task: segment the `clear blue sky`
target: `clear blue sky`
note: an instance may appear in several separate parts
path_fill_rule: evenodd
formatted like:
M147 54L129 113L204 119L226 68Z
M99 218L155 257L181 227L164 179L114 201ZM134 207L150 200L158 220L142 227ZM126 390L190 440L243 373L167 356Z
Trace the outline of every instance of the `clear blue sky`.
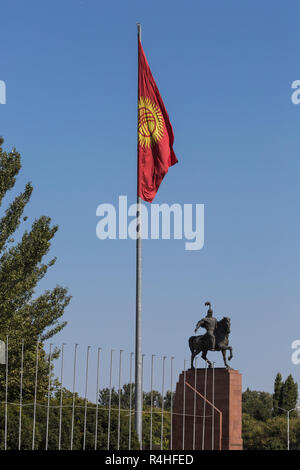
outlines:
M136 178L136 115L137 75L136 22L142 22L142 40L145 52L173 124L178 165L170 170L154 202L205 203L205 246L200 252L184 251L184 241L144 241L143 246L143 349L145 354L175 355L180 369L184 358L189 359L187 340L193 333L194 325L205 314L204 301L211 300L217 317L226 315L232 318L231 342L235 355L232 365L243 373L244 388L272 391L275 374L280 370L285 378L290 372L299 381L300 368L291 364L291 341L300 338L299 303L299 193L300 107L291 103L291 83L299 77L299 1L219 1L132 1L66 0L37 1L5 0L1 6L1 58L0 77L7 85L7 105L0 105L0 134L4 136L7 150L15 145L22 155L23 168L17 184L18 192L29 179L36 188L26 214L30 217L24 228L42 213L48 215L61 227L50 252L59 260L39 288L49 288L58 283L68 286L73 299L65 314L68 325L55 339L56 343L66 342L70 350L77 341L85 352L86 345L106 350L123 348L127 354L134 348L135 308L135 243L131 241L101 241L96 238L96 207L103 202L116 203L119 195L127 195L130 203L135 202ZM210 353L209 357L222 366L221 355Z

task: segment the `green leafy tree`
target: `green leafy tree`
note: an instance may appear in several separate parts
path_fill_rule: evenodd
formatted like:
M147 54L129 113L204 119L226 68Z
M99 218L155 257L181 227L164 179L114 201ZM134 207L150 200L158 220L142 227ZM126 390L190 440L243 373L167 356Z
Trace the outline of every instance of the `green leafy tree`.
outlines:
M123 387L121 403L122 408L127 409L131 408L130 407L130 399L131 401L131 406L134 407L135 399L135 384L133 383L127 383L129 384L124 384Z
M272 395L266 392L256 391L252 391L248 388L242 395L242 407L243 413L246 413L257 420L264 421L268 420L272 415L272 406L273 402Z
M242 413L242 428L243 450L254 450L261 449L262 442L266 427L264 422L256 419L247 413Z
M109 388L106 388L99 390L99 406L109 406L109 398L111 401L111 407L115 408L119 406L119 391L112 387L111 392L111 399L110 394ZM130 396L131 398L131 406L134 407L135 395L135 391L134 393L135 387L133 383L131 384L124 384L120 392L120 407L123 409L130 409Z
M168 450L169 448L170 431L171 425L171 420L170 413L165 411L162 418L162 412L161 408L154 407L152 410L152 448L153 450L161 448L161 442L164 450ZM150 449L151 420L151 414L149 406L144 406L143 411L144 411L143 416L142 430L143 438L143 449Z
M171 397L171 392L167 391L164 397L164 411L162 420L162 395L159 391L155 390L151 392L143 392L143 420L142 424L143 442L143 449L150 449L151 419L151 394L152 396L152 448L160 449L162 436L163 449L169 449L169 444L171 421L170 413ZM123 385L120 398L121 412L121 417L126 418L129 423L129 415L128 410L130 406L130 395L131 399L132 412L131 416L132 424L132 432L134 432L134 409L135 389L134 384L127 383ZM102 410L107 410L109 405L109 397L111 392L111 416L115 416L118 411L119 401L119 392L113 387L110 392L108 388L99 390L99 404ZM162 422L163 420L163 436L162 433ZM128 428L125 423L125 430ZM113 433L117 433L116 428Z
M298 386L296 382L294 380L291 374L287 377L287 378L282 388L282 398L281 405L283 409L288 410L294 409L296 407L298 396ZM295 416L297 411L293 411L290 415L291 416Z
M297 402L298 398L298 385L294 380L291 373L283 383L281 373L278 373L275 378L273 400L273 412L274 416L278 416L285 415L286 411L291 410L296 407ZM290 416L296 416L296 411L291 412Z
M287 450L287 424L286 417L282 416L276 416L269 419L265 422L256 419L245 413L243 413L243 424L242 428L243 448L245 450ZM300 439L300 422L298 418L290 418L290 449L299 449Z
M95 404L88 401L76 394L74 404L74 416L73 412L73 395L69 390L62 388L62 407L60 411L60 388L51 394L49 411L47 408L47 400L42 400L37 404L35 420L35 431L34 450L45 450L46 446L47 424L47 412L49 413L47 446L49 450L57 450L59 446L59 429L61 429L60 442L60 450L69 450L71 446L71 437L73 432L72 446L73 450L83 450L85 441L85 450L95 450L95 443L98 450L106 450L108 439L108 407L99 407L97 412ZM14 405L8 405L7 450L16 450L19 446L19 432L21 428L21 450L32 450L33 434L33 404L22 408L21 427L20 422L19 407ZM128 450L129 434L129 414L123 410L120 416L120 449ZM112 410L110 417L110 449L117 449L118 429L118 410ZM0 404L0 448L4 449L4 435L5 421L4 404ZM131 431L131 449L140 449L137 437L132 424ZM96 432L96 418L97 420L97 435Z
M23 388L24 398L32 398L34 391L36 349L37 341L41 341L38 348L39 364L38 387L38 396L42 398L47 388L48 367L46 355L43 346L43 342L59 332L67 322L59 322L70 299L65 288L58 286L35 297L35 291L38 284L57 259L53 258L45 263L44 258L48 253L54 236L58 229L57 225L51 225L51 219L44 215L34 220L29 230L25 230L20 235L21 223L26 220L23 214L32 194L33 188L31 184L27 183L23 191L15 197L1 214L0 223L0 339L4 341L8 338L9 376L8 390L10 402L14 400L19 396L20 377L21 344L24 339L24 365ZM11 152L5 152L2 147L4 139L0 138L0 207L4 198L15 185L16 178L21 168L21 156L14 148ZM5 388L5 374L2 366L0 370L0 397L2 401ZM57 350L52 357L57 357ZM17 241L13 238L16 233Z
M112 407L117 407L119 402L118 391L116 391L114 387L113 387L110 392L109 388L105 388L99 391L99 405L102 406L109 406L109 402L110 402Z
M281 414L281 412L278 407L281 406L282 402L282 390L283 384L282 379L282 375L278 372L275 379L274 385L273 404L273 413L275 416Z
M162 404L162 397L160 392L156 390L153 390L151 394L151 392L148 392L144 393L144 405L150 407L151 405L151 395L152 397L152 403L153 407L161 408Z
M287 449L287 422L285 410L290 410L296 407L298 396L298 386L290 374L284 382L279 372L275 379L273 396L263 392L253 392L248 389L243 394L243 423L242 428L243 448L247 450L283 450ZM290 449L300 449L300 421L296 414L291 412L289 421L290 427ZM269 409L273 403L273 411L271 416L267 409Z
M174 391L173 394L169 389L166 393L165 398L165 402L164 406L165 410L170 410L171 408L171 403L173 402L174 405L175 395Z

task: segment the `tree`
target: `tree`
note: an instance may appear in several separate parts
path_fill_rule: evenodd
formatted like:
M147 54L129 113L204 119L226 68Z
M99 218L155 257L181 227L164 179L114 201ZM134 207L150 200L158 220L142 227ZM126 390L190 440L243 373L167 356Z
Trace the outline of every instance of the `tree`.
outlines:
M274 416L279 416L285 414L285 410L291 410L296 407L297 402L298 398L298 386L291 375L288 376L285 382L282 381L282 377L280 373L278 373L275 378L273 400L273 412ZM295 416L297 412L292 412L290 416Z
M109 406L109 400L111 404L111 407L115 408L119 406L119 392L113 386L110 393L109 388L106 388L99 390L99 397L98 402L100 406ZM131 406L134 407L135 397L135 386L133 383L123 384L123 388L120 391L120 407L123 409L130 409L130 395L131 397Z
M296 382L294 380L291 374L287 377L287 378L282 388L282 398L281 405L283 409L287 410L291 410L295 408L297 403L298 395L298 386ZM291 412L291 416L296 415L295 411Z
M245 450L287 450L287 426L286 417L282 416L276 416L271 418L264 422L257 420L245 413L243 413L243 424L242 428L243 448ZM298 418L290 418L290 449L299 449L300 427L300 423Z
M131 398L131 405L133 409L135 401L135 383L128 384L124 384L120 392L120 404L122 409L129 409L130 405L130 396ZM109 406L109 397L110 399L112 407L118 407L119 403L119 391L112 387L111 392L111 399L110 396L109 388L104 388L99 391L99 400L98 402L100 406ZM158 390L154 390L151 392L143 392L143 407L151 407L151 396L152 398L152 406L157 408L161 408L162 404L162 399L161 394ZM170 410L171 406L171 391L167 391L164 397L164 410ZM173 392L173 403L175 395Z
M246 413L257 420L261 421L265 421L270 418L271 418L272 414L272 395L266 392L256 391L252 391L248 388L242 395L242 405L243 413Z
M73 409L73 394L63 387L62 394L62 409L60 409L60 399L61 391L59 390L51 394L48 427L47 423L47 399L41 400L36 409L35 426L35 434L34 449L39 450L46 450L46 436L48 436L47 443L48 450L59 450L59 429L61 429L60 446L61 450L70 450L72 438L72 450L83 450L85 436L85 450L95 450L95 441L97 436L97 450L107 450L108 432L110 428L110 449L117 449L118 423L119 418L117 409L111 410L110 419L110 427L108 427L108 407L101 407L97 410L95 404L88 401L76 394ZM7 450L17 450L19 443L19 410L17 406L8 405ZM21 450L31 450L33 438L33 404L22 409ZM120 414L120 449L128 450L129 432L129 419L128 412ZM4 449L4 405L0 403L0 449ZM132 424L131 431L131 449L139 449L138 439ZM97 435L96 433L96 417L97 419ZM87 406L85 418L85 404Z
M273 404L273 413L275 416L281 414L281 410L277 407L281 406L282 398L282 388L283 384L282 379L282 375L278 372L275 379L274 385Z
M164 397L164 412L162 421L162 396L159 391L153 390L151 392L143 392L143 421L142 425L143 441L143 449L150 449L150 433L152 428L152 444L153 449L161 447L161 428L163 420L163 449L169 449L169 442L171 423L170 409L171 405L171 392L167 391ZM132 433L134 430L134 424L135 388L134 383L123 384L120 394L121 416L129 417L128 409L130 408L130 395L132 411L131 417L132 421ZM102 409L102 412L106 416L103 410L107 410L110 401L111 407L111 415L115 416L118 410L119 402L119 391L112 387L111 391L107 388L100 389L98 403ZM117 428L112 428L115 434ZM152 397L152 409L151 406L151 395ZM151 426L151 415L152 417L152 427ZM125 429L126 431L126 422Z
M242 419L242 427L243 449L246 450L252 450L261 449L262 441L263 437L265 433L265 423L261 421L257 420L248 414L243 412Z
M164 406L165 410L170 410L171 408L171 403L174 403L175 397L175 393L168 390L166 393L165 398L165 402Z
M151 392L148 392L144 393L144 405L147 406L151 407L151 395L152 397L152 406L154 407L161 408L162 404L162 397L160 392L156 390L153 390L151 394Z
M258 392L247 389L243 394L242 398L243 410L243 423L242 427L243 449L276 450L282 450L287 448L287 424L286 413L281 408L288 410L295 408L298 396L298 387L291 375L288 376L285 382L283 382L281 373L277 373L274 383L274 393L271 395L265 392ZM290 449L298 449L300 440L300 422L295 413L290 413L290 418L289 422L290 428ZM272 403L273 408L271 413Z
M51 225L51 219L46 216L42 216L33 221L30 229L23 231L23 236L18 235L21 223L27 219L22 217L25 209L30 200L33 189L31 183L27 183L23 191L11 201L0 219L0 339L4 341L8 338L9 374L8 392L10 402L19 395L21 350L21 343L24 339L24 371L23 382L24 398L32 398L34 391L36 346L39 339L38 352L39 357L38 394L42 397L46 389L48 370L43 342L59 332L67 323L59 321L70 300L66 288L58 286L35 297L35 290L39 282L46 274L48 270L55 263L56 258L43 262L44 257L48 254L51 245L51 241L58 229L58 225ZM5 152L2 147L4 139L0 138L0 207L4 198L15 185L16 178L21 168L21 156L14 148L11 152ZM0 399L3 399L5 375L3 368L0 372ZM17 231L17 242L12 238ZM53 357L57 357L59 351L55 351Z

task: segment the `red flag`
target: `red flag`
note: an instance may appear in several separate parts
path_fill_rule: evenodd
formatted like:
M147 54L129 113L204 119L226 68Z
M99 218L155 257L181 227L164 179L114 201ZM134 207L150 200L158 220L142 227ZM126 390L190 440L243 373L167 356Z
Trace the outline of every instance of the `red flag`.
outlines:
M142 47L140 40L138 40L139 45L138 76L138 195L145 201L152 202L165 175L168 171L168 168L178 162L172 147L174 140L173 130L166 110L162 99L153 77Z

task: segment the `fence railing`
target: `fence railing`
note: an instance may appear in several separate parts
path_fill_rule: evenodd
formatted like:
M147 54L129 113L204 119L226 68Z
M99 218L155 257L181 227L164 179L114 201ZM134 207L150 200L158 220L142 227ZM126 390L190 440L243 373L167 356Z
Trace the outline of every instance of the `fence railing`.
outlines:
M6 336L5 347L5 364L0 365L0 448L4 450L13 449L52 450L151 449L172 449L175 386L179 371L186 367L186 361L176 361L174 356L143 355L143 399L142 442L138 441L134 425L134 354L119 350L104 351L101 347L92 348L88 346L83 349L77 344L68 347L65 343L56 348L52 343L45 345L40 342L16 341ZM193 418L199 417L195 407ZM183 409L182 418L188 417Z

